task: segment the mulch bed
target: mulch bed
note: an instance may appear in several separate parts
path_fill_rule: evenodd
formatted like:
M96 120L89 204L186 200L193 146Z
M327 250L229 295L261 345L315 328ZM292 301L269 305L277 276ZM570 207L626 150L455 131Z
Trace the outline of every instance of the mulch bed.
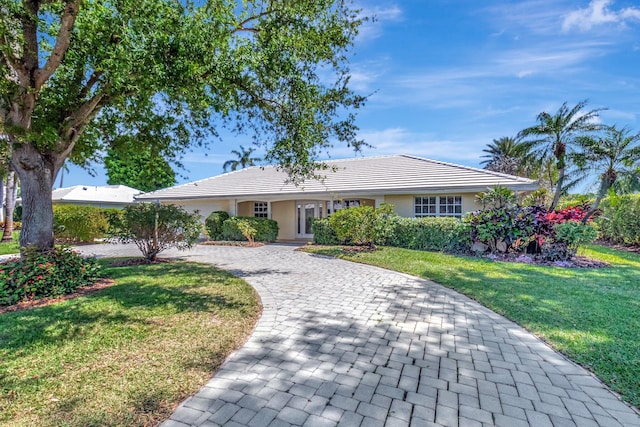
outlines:
M117 260L110 263L109 266L112 267L124 267L133 266L148 265L168 263L174 262L174 260L172 259L158 258L154 261L147 260L146 258L131 258L129 259Z
M46 297L34 300L20 302L13 305L0 307L0 314L25 310L33 308L46 306L78 297L94 293L98 291L109 287L115 284L114 279L100 278L92 285L82 287L73 293L58 297Z
M493 254L491 255L485 255L484 257L492 260L506 262L518 262L527 264L568 268L603 268L610 267L610 264L606 262L589 258L582 256L576 256L568 261L543 261L527 255L516 255L512 254L498 255Z

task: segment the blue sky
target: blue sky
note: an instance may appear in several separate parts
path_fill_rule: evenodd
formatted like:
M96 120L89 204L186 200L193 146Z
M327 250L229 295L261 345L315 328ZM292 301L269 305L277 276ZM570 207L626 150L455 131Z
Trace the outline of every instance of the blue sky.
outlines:
M629 127L636 132L640 132L640 2L625 0L527 0L523 1L471 0L405 0L397 3L367 0L364 14L377 15L377 20L364 25L357 39L351 64L353 88L362 94L371 94L365 107L359 112L357 123L360 128L360 137L373 146L362 151L365 156L405 153L472 166L479 166L483 148L494 139L515 135L520 130L535 124L535 117L542 111L555 112L565 100L571 105L588 98L590 108L609 107L600 115L603 123ZM224 161L234 157L229 152L242 144L246 147L252 144L246 139L229 136L222 142L214 142L206 153L199 151L188 153L184 159L185 169L179 183L205 178L221 173ZM73 165L64 178L64 185L106 185L106 176L97 164L95 178ZM349 149L336 145L329 153L332 158L346 158L355 156Z

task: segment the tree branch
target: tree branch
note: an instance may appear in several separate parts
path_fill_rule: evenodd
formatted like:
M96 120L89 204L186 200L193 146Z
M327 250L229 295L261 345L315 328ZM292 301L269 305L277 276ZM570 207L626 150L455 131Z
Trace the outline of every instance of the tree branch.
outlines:
M35 88L39 89L42 85L55 71L59 66L70 45L72 32L79 9L79 3L75 0L69 0L65 7L64 13L60 20L60 28L57 35L55 45L43 68L36 71L35 80Z
M34 74L39 66L39 49L37 35L37 16L40 5L39 0L28 0L23 3L27 11L21 17L24 42L22 62L26 72L28 81L26 87L35 88Z
M255 15L253 15L240 22L232 31L231 29L231 34L239 32L251 32L256 33L260 31L259 29L251 27L248 28L244 26L253 21L269 15L275 12L275 10L268 10Z
M9 42L7 39L6 34L2 34L2 45L7 48L4 49L0 49L2 52L2 57L10 70L13 70L18 79L18 80L23 87L28 87L29 81L29 75L28 71L24 65L19 58L14 55Z
M102 72L98 71L94 71L83 88L81 90L79 93L79 99L84 99L89 93L93 87L94 86L99 82L101 75L102 77Z

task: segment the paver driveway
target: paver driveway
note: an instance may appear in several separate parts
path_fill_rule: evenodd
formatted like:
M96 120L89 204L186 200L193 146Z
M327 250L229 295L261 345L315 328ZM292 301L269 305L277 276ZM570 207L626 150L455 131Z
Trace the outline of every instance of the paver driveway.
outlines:
M428 426L432 425L455 426L640 426L640 416L584 369L573 364L520 327L463 296L434 283L387 270L295 251L292 246L272 245L256 248L200 246L186 253L168 252L195 261L213 264L244 278L259 292L265 310L248 342L231 356L204 388L183 403L161 427L208 426ZM106 255L138 253L132 247L102 245L81 248L82 252Z

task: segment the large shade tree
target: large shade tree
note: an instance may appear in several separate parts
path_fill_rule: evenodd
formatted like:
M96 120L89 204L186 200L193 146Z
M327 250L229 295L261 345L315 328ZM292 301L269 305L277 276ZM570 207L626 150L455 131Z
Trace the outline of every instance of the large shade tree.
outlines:
M541 112L537 117L537 124L521 131L518 136L526 139L532 146L532 151L543 165L549 159L553 159L557 172L557 177L554 183L555 188L553 200L549 209L555 209L561 196L567 187L567 182L569 162L569 154L576 144L576 138L588 135L601 129L601 126L597 123L598 113L604 109L596 109L584 111L588 101L584 100L570 108L565 101L554 115L547 112Z
M612 188L619 178L632 177L636 174L640 163L640 133L632 134L630 130L626 128L619 129L614 126L605 128L601 136L584 136L577 139L579 151L572 156L573 160L580 169L598 172L600 181L599 188L596 198L583 221L586 222L596 211L607 192Z
M362 144L355 137L354 110L365 101L349 89L348 54L362 18L347 0L207 0L195 3L170 0L123 0L115 2L68 0L0 0L0 132L7 134L12 151L11 164L22 182L23 226L19 244L45 250L53 246L53 222L51 191L55 177L66 158L83 165L104 148L103 129L95 123L110 123L114 132L127 133L129 124L153 120L161 128L166 121L174 130L189 133L188 143L200 143L224 125L237 132L248 132L265 146L268 161L277 163L294 176L308 175L315 169L314 162L320 152L337 140L357 148Z

